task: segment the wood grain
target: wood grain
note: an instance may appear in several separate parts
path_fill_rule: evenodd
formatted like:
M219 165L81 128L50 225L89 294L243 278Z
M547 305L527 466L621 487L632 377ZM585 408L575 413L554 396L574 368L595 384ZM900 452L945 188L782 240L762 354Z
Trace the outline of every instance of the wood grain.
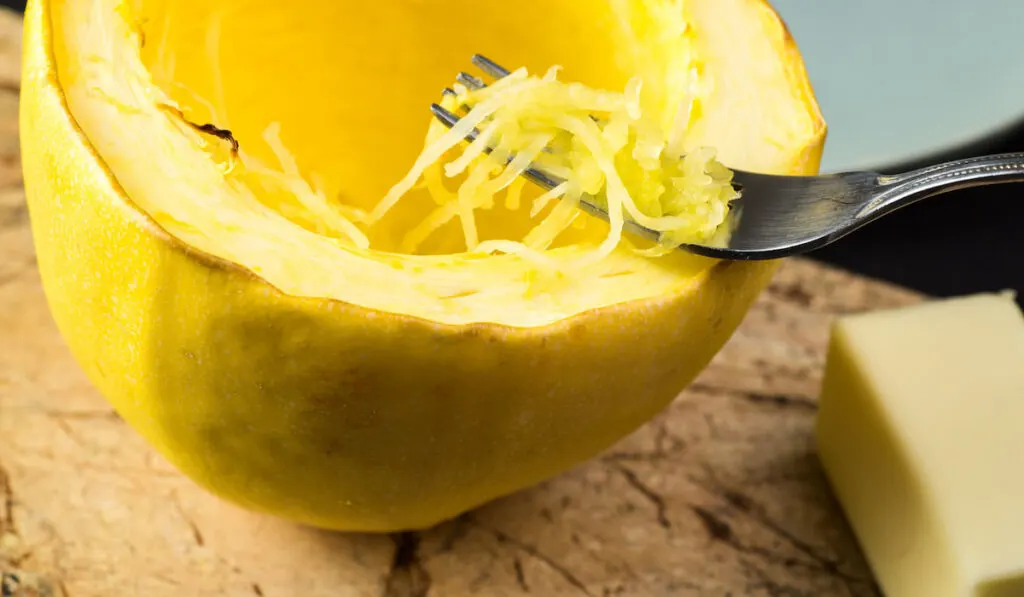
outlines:
M603 455L540 486L500 500L426 532L387 536L333 534L242 511L204 493L172 468L123 423L85 379L65 347L49 315L36 270L18 163L17 96L20 19L11 13L0 13L0 255L0 493L0 567L4 596L129 597L359 597L542 596L858 597L878 594L869 573L827 487L815 455L811 432L829 325L836 314L913 303L919 295L798 259L787 262L737 333L702 376L659 417Z

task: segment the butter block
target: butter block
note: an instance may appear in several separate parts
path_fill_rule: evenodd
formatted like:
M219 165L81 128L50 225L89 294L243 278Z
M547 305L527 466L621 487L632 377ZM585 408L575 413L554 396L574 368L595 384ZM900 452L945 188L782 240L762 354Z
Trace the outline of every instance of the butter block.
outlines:
M818 450L825 472L886 597L1024 597L1024 317L1009 294L983 294L840 318L833 327L816 426Z

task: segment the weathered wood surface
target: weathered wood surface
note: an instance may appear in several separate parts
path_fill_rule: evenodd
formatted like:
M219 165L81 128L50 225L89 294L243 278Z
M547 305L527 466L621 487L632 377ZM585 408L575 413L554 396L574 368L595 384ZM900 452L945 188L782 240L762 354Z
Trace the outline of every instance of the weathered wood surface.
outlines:
M3 596L132 597L281 597L638 596L746 596L831 597L877 595L869 573L827 487L815 455L811 433L829 323L836 314L910 303L921 299L910 292L799 260L788 262L733 339L696 383L658 418L602 456L540 486L493 503L430 531L393 537L326 533L240 510L204 493L175 471L116 416L75 365L48 314L36 269L20 177L16 131L20 17L3 12L0 17L0 256L0 503L0 569L5 575Z

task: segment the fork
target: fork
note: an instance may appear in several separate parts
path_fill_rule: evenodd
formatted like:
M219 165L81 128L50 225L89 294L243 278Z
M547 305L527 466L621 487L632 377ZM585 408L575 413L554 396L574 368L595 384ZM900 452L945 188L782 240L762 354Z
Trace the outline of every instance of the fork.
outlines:
M867 224L917 201L954 190L999 183L1024 182L1024 153L1007 153L968 158L934 165L899 174L886 175L875 172L857 171L814 176L792 176L764 174L733 169L733 185L741 195L732 201L723 226L730 232L703 244L681 244L678 249L713 258L735 260L768 260L803 254L828 245ZM565 181L536 167L530 167L522 175L548 191ZM495 80L509 75L510 71L478 53L470 61ZM623 232L658 242L662 234L626 218ZM460 120L458 116L437 104L430 107L436 118L450 128ZM584 196L580 202L581 211L608 221L607 211ZM456 81L474 91L487 85L480 78L464 72L458 74ZM473 130L466 137L471 141L477 137L478 131ZM444 89L446 95L455 94L452 89Z

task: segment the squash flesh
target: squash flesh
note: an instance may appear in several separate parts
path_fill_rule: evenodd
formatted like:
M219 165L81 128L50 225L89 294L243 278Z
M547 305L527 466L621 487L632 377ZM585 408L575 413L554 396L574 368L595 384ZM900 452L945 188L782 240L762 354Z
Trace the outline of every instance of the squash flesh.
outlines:
M417 155L429 117L424 109L473 51L483 51L538 69L559 61L575 79L596 87L619 88L638 69L609 6L559 2L548 32L523 16L499 27L508 14L477 14L475 25L446 21L429 6L308 2L294 6L295 15L281 15L269 2L233 3L137 1L123 6L116 0L60 1L53 5L56 63L72 114L129 197L167 231L192 247L246 267L284 292L298 296L334 298L356 305L453 324L487 321L514 326L539 326L607 305L675 293L699 283L713 261L677 253L655 259L639 257L622 248L598 264L567 279L540 282L534 265L514 255L411 255L360 248L343 241L344 226L322 229L328 218L308 218L305 227L281 217L281 206L297 194L287 187L269 189L228 173L226 145L169 117L163 103L177 104L190 120L230 128L250 158L285 169L267 136L269 126L291 153L309 191L364 209L371 207ZM816 124L794 98L787 65L766 47L758 64L746 64L759 48L746 49L734 80L717 65L730 63L720 53L732 30L706 37L694 26L694 40L703 73L700 116L694 123L690 144L714 144L722 160L738 167L779 171L799 167L783 149L817 134ZM411 205L370 237L373 245L398 250L400 236L428 214L424 205ZM482 218L481 227L530 227L527 199L518 210ZM607 233L607 225L588 217L579 238L600 239ZM546 252L553 261L569 261L590 248L567 246ZM435 52L417 52L414 44L424 38L452 40ZM765 26L736 10L737 31ZM638 2L633 7L683 10L674 2ZM356 49L362 41L397 51L375 53ZM444 13L472 14L469 2ZM639 17L637 31L643 33L652 23ZM439 237L459 238L456 225ZM701 10L701 1L687 3L686 10ZM280 22L300 17L304 27ZM762 34L748 42L768 46Z

